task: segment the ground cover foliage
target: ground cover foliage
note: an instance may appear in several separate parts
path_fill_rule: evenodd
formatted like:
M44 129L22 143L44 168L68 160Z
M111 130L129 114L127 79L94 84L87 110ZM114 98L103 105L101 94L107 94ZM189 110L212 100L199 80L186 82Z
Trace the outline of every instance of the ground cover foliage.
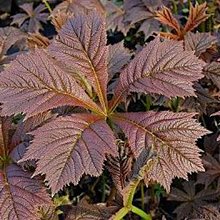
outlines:
M220 8L220 1L213 1L123 0L67 0L61 1L51 0L43 1L8 1L0 6L0 126L0 219L9 220L89 219L110 220L129 219L211 219L215 220L220 219L220 158L219 154L220 76L219 48Z

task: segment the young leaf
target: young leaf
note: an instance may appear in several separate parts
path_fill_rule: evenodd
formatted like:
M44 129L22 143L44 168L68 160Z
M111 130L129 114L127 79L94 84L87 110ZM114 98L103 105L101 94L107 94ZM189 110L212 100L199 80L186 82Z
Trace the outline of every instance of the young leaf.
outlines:
M0 170L0 218L3 219L12 220L17 219L15 220L32 219L37 219L36 213L35 211L38 205L51 204L50 199L46 192L43 188L39 181L35 178L32 179L30 174L28 172L24 172L21 168L14 164L11 164L3 171Z
M195 114L185 113L162 112L158 113L150 111L146 113L119 113L112 115L113 121L120 126L127 138L132 151L136 158L144 148L148 148L152 146L157 155L157 161L152 168L148 176L149 178L162 184L168 192L170 189L170 185L174 177L181 177L187 179L187 173L202 171L204 170L199 153L201 150L194 144L197 138L207 133L207 130L201 127L192 117Z
M190 7L189 16L186 24L184 28L184 31L185 33L190 31L192 30L208 18L208 15L206 14L207 8L208 10L207 4L205 1L204 3L199 5L200 4L196 3L195 8L190 2Z
M175 30L177 34L181 34L181 28L179 23L176 19L172 14L171 10L168 8L164 6L161 11L156 12L156 17L154 18L158 20L162 23L169 26L170 27Z
M64 105L76 105L88 108L92 110L100 112L99 108L88 96L84 91L76 82L73 77L69 75L65 72L49 57L45 51L36 48L35 52L25 55L20 55L13 63L10 67L1 74L0 87L0 99L3 104L2 115L9 115L22 112L27 113L27 117L29 117L53 108Z
M191 51L184 51L183 48L182 42L178 42L166 39L162 43L158 37L157 39L149 43L136 56L122 72L120 76L120 81L116 89L114 97L111 104L113 107L117 105L129 91L134 92L140 92L162 94L168 97L178 96L182 97L187 96L194 96L193 82L203 77L202 73L202 69L205 63L197 58Z
M102 169L106 154L110 154L114 156L117 154L116 141L113 133L102 117L88 114L75 114L75 115L64 117L60 117L53 121L41 127L32 133L35 137L27 152L21 161L32 159L38 159L37 168L35 174L46 174L46 180L48 180L50 186L53 194L57 192L67 184L72 183L77 184L84 173L96 176L100 175L102 173Z
M95 90L98 96L103 108L106 108L107 102L106 93L108 77L107 70L107 52L108 48L106 45L106 39L105 26L103 18L98 14L94 12L90 12L87 16L80 15L70 19L68 21L63 27L55 41L49 46L49 50L52 56L54 56L57 60L61 61L68 67L74 71L72 72L77 72L88 78Z
M184 41L185 46L185 50L194 51L196 56L199 56L207 50L207 49L212 47L217 41L216 37L213 36L208 33L201 33L197 32L197 33L188 32L185 36Z

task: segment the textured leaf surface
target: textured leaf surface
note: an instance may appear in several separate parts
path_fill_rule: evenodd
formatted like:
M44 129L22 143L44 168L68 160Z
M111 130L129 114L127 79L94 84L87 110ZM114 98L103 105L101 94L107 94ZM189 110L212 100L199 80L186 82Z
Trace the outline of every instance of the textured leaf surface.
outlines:
M192 119L193 114L187 113L182 113L162 112L158 113L154 112L149 112L145 113L129 113L117 114L113 116L113 120L121 127L128 139L130 146L136 158L144 148L153 148L157 155L157 161L148 175L148 178L156 181L160 183L169 191L171 182L174 177L178 177L187 178L187 173L195 172L204 170L199 154L200 150L195 144L196 139L208 132Z
M205 1L204 3L199 5L197 2L195 6L193 6L191 2L190 5L190 7L189 16L186 24L183 31L188 32L192 30L208 18L208 15L206 14L207 8L208 10L207 4Z
M36 179L32 179L30 173L24 172L21 168L16 165L9 165L4 172L0 170L0 219L14 220L37 219L35 212L37 206L50 203L50 199L46 192L42 187L40 183Z
M218 186L219 188L220 184L220 164L219 160L209 154L208 154L203 157L203 163L206 170L206 172L199 173L197 179L197 183L204 184L206 189L208 186L216 180L217 180ZM218 157L220 156L218 155L217 155Z
M22 160L22 161L30 159L38 159L37 168L35 174L40 174L38 173L46 174L46 179L48 182L53 194L62 189L64 185L71 183L77 184L83 174L88 174L96 176L100 175L102 173L102 169L106 154L117 155L117 150L114 136L110 128L102 118L88 114L77 114L74 115L61 118L61 117L43 126L32 133L35 137L27 152Z
M212 36L208 33L201 33L197 32L197 33L188 32L185 37L184 39L185 47L186 50L190 50L194 51L197 56L201 55L204 52L209 48L213 46L214 43L216 43L216 37Z
M29 118L27 120L23 121L22 121L18 124L16 129L11 139L11 145L12 145L14 149L11 151L10 156L13 160L15 162L16 162L21 159L24 155L28 146L29 146L30 142L33 138L32 137L29 133L39 127L50 121L55 118L55 115L52 115L51 112L45 112L40 114L39 114Z
M213 62L211 63L206 65L204 69L204 72L207 77L210 78L213 83L220 89L220 62Z
M11 120L13 118L9 117L1 117L0 120L0 157L4 157L10 153L10 151L14 148L11 146L9 146L10 142L10 136L9 138L10 129L12 129ZM0 161L1 162L1 159ZM1 166L1 163L0 164Z
M6 27L4 28L0 28L0 59L1 57L1 56L6 54L9 48L13 45L18 41L24 38L25 36L25 34L23 32L16 28L12 27Z
M104 13L104 9L102 5L99 0L66 0L64 1L58 5L57 5L53 11L54 16L55 15L60 12L65 13L71 13L75 15L84 13L86 14L95 9L99 12Z
M123 189L124 189L126 185L126 181L128 180L128 175L129 175L131 170L133 157L128 146L126 146L124 142L119 142L118 145L118 152L119 150L117 157L115 157L109 156L108 159L107 167L110 173L114 183L116 187L121 193Z
M97 93L97 94L102 105L105 106L106 104L106 93L108 77L107 70L107 52L105 26L103 18L96 13L92 12L86 16L80 15L70 19L63 27L55 41L51 44L49 48L51 55L55 56L57 60L61 61L71 69L75 72L83 75L88 78Z
M107 1L105 5L106 15L106 19L107 29L111 29L115 30L115 29L119 30L126 35L126 34L130 27L130 25L125 23L124 20L125 12L123 8L119 6L118 6L112 2Z
M58 106L67 105L77 105L95 110L95 111L99 109L97 105L88 97L84 91L71 76L66 73L48 57L46 53L42 50L36 50L36 52L25 55L20 55L6 71L2 72L0 79L0 100L3 104L2 115L10 115L15 113L24 112L29 116L31 116Z
M116 44L109 46L108 67L109 80L115 75L113 74L119 73L124 66L129 62L131 56L130 56L129 52L125 47L124 49L123 43L120 43Z
M194 96L193 82L203 77L202 72L202 67L204 66L204 62L200 60L190 51L184 51L183 48L182 42L178 42L170 40L165 40L162 42L157 38L142 49L123 71L120 76L120 82L116 89L114 100L112 101L113 105L116 103L126 95L128 91L137 92L154 93L161 94L168 97L177 96L183 97L186 96Z
M175 30L177 34L180 34L181 32L181 28L179 23L176 18L172 15L172 13L170 9L166 7L163 7L161 11L156 12L156 17L154 18L158 20L162 23L169 26L170 27Z

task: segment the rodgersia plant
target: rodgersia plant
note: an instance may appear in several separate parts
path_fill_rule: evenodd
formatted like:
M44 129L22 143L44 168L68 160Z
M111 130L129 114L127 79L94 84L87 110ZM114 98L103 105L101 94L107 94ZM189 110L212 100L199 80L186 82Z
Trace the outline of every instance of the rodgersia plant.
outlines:
M117 132L120 128L128 142L129 148L135 159L140 158L145 149L151 150L154 154L149 165L148 160L142 160L142 167L134 172L133 183L144 178L147 185L151 180L159 183L169 192L173 177L181 177L187 179L187 174L204 170L200 157L200 150L196 145L196 140L208 132L193 118L195 113L174 113L169 111L127 112L118 112L117 107L132 92L148 94L159 94L168 97L180 97L195 96L193 84L203 77L202 70L205 63L194 55L193 51L185 50L182 41L178 41L156 38L149 43L121 70L121 64L118 67L121 72L115 88L113 97L107 97L109 48L106 44L106 32L104 18L96 12L90 12L86 14L81 14L69 19L47 49L36 49L26 54L19 55L1 75L0 80L0 101L2 105L1 115L3 119L8 116L24 112L26 121L43 113L62 106L79 106L81 111L65 116L55 116L45 121L38 129L28 129L29 135L35 136L27 150L23 146L22 157L16 160L10 151L17 149L19 145L11 147L4 139L4 146L0 148L1 160L0 183L0 215L2 219L12 219L35 218L26 205L36 206L36 201L41 204L36 188L36 177L32 179L22 168L27 161L37 161L34 176L43 175L53 195L71 183L76 185L84 174L94 176L98 176L102 174L104 162L107 155L115 157L119 154L116 142ZM128 207L114 217L123 216L130 210L143 216L136 208ZM124 190L124 196L129 191ZM132 192L134 193L136 184Z

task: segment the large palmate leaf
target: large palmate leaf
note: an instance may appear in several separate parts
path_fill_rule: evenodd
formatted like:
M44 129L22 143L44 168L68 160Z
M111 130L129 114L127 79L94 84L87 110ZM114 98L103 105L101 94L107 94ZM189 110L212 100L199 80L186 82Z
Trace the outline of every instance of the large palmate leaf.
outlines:
M36 178L32 179L30 173L24 171L19 167L17 165L11 164L4 171L0 171L0 219L14 220L33 219L38 219L36 213L36 209L40 206L47 204L50 204L50 199L46 192L43 188L41 184Z
M60 190L63 186L72 182L76 185L83 174L88 174L96 176L101 175L104 160L106 154L117 155L117 149L113 133L110 128L102 118L98 116L86 114L75 114L75 115L64 117L60 117L53 121L43 126L32 133L35 137L27 152L22 160L22 161L30 159L38 159L37 168L35 174L41 173L46 174L46 179L48 182L53 194Z
M120 76L120 82L116 89L115 96L112 102L113 106L121 100L129 91L136 92L154 93L161 94L168 97L177 96L194 96L193 82L203 77L202 72L202 67L204 66L204 62L200 60L194 55L192 51L184 51L183 48L182 42L178 42L170 40L164 40L162 43L159 38L157 38L142 49L130 63L122 72Z
M63 27L55 41L51 44L49 48L51 55L55 56L57 60L61 61L74 72L83 75L88 78L95 90L103 107L107 105L106 93L108 77L107 70L107 54L106 37L104 19L96 12L91 12L86 16L80 15L70 19Z
M95 111L99 111L99 107L92 101L84 91L76 82L73 77L64 72L43 50L36 50L36 52L25 55L20 55L13 63L10 67L1 74L0 91L0 100L3 104L2 115L10 115L16 113L23 112L27 113L27 116L31 116L58 106L67 105L76 105L88 108Z
M208 132L192 119L193 114L187 113L181 113L163 112L157 113L152 111L145 113L122 113L114 114L112 118L121 128L124 132L135 156L137 157L144 148L153 148L157 155L157 160L148 175L149 179L152 179L160 183L169 191L171 182L174 177L178 177L187 178L187 173L195 172L204 170L199 154L200 150L195 144L196 139Z

